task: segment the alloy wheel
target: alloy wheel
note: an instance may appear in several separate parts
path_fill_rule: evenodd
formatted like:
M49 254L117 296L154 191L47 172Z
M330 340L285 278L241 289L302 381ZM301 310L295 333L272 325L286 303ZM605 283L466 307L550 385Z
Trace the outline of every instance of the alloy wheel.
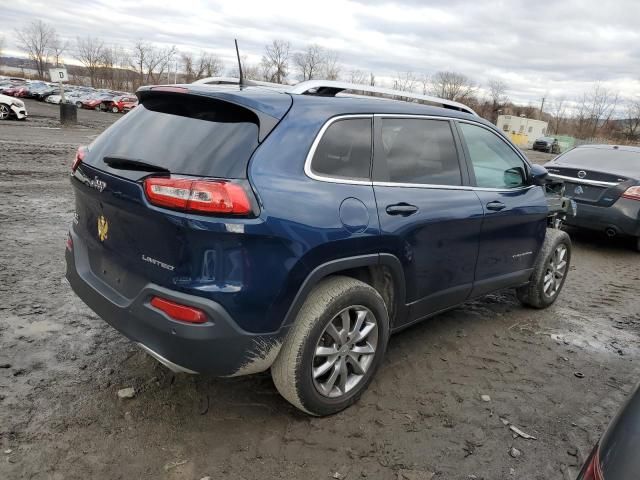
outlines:
M376 317L369 309L363 306L357 305L346 308L337 314L327 325L320 336L315 348L312 367L312 376L314 385L321 395L331 398L338 398L353 390L363 379L371 366L375 357L378 340L378 325Z
M9 115L9 108L5 105L0 105L0 119L4 120L8 119Z
M561 244L556 247L554 252L549 260L543 281L543 293L549 297L554 297L559 291L566 273L567 267L567 245Z

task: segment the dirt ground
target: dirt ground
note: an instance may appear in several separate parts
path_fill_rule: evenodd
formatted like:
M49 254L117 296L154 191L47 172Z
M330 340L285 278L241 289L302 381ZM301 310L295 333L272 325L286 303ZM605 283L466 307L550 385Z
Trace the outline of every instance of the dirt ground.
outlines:
M386 359L372 385L357 405L331 418L317 419L303 415L280 398L268 374L228 379L173 374L104 323L74 296L64 279L64 243L74 210L68 172L76 146L87 143L119 116L108 113L80 111L78 127L59 129L56 106L27 101L28 122L0 122L0 383L0 479L199 479L206 476L229 479L292 479L571 479L612 415L640 378L640 257L624 239L609 241L600 235L570 231L574 242L573 264L561 298L545 312L521 308L511 292L490 295L432 319L392 337ZM137 392L134 399L118 399L117 390L133 386ZM514 438L506 421L537 439ZM533 160L543 162L551 156L538 153ZM516 459L509 455L512 446L522 453Z

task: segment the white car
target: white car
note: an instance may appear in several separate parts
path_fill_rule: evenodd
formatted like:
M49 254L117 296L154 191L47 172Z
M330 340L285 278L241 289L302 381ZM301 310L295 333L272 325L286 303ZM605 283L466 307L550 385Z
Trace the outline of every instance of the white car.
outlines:
M61 100L61 95L53 94L55 95L50 95L45 98L45 102L48 103L56 104L60 104Z
M9 96L0 94L0 120L6 120L13 116L20 120L24 119L28 116L25 106L24 102L16 98Z

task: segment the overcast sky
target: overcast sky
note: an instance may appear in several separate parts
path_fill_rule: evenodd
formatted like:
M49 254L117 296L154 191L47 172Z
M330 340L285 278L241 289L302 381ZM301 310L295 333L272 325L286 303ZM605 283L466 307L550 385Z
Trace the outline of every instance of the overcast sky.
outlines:
M72 41L78 36L96 35L110 44L127 46L138 39L195 51L205 49L220 55L229 69L233 66L233 38L237 38L249 61L259 61L264 44L275 38L289 40L294 51L313 42L338 52L344 75L351 69L373 71L378 78L390 80L398 72L412 71L418 74L431 74L442 69L462 72L481 86L493 78L503 80L509 87L510 98L522 103L537 103L542 96L576 98L598 81L627 98L640 96L640 0L398 0L306 1L248 0L138 0L135 4L128 0L0 0L1 34L5 34L6 54L18 51L11 27L23 25L34 19L41 19L53 25L60 35Z

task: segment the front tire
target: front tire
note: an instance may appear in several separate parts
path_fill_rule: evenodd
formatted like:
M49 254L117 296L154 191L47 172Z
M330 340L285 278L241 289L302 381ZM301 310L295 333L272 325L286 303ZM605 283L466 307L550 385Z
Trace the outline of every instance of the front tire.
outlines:
M3 104L0 104L0 120L8 120L10 116L10 109L7 105Z
M119 113L119 110L117 106L113 106L111 109L112 113Z
M569 270L571 257L571 241L569 235L562 230L549 228L546 232L546 237L535 264L529 284L516 289L516 296L522 304L535 308L541 309L546 308L555 302L562 289Z
M335 276L322 281L310 294L304 303L271 369L274 384L282 396L297 408L311 415L322 416L334 414L355 403L370 383L384 356L389 336L389 318L384 300L376 290L364 282L349 277Z

